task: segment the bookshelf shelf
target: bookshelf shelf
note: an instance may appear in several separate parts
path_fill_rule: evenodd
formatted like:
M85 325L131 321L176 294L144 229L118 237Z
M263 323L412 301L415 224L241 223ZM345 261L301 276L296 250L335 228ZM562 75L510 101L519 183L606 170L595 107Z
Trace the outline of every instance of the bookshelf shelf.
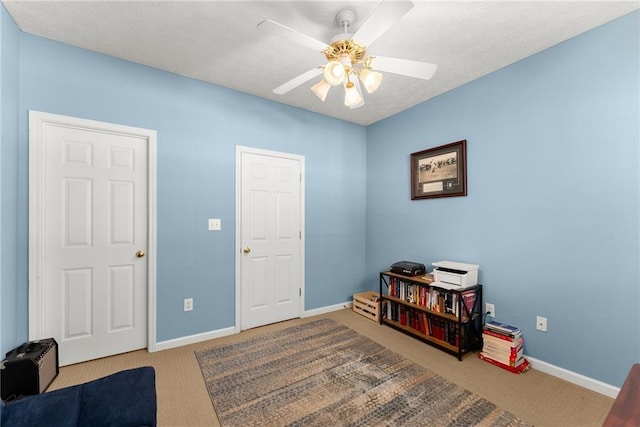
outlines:
M385 271L380 273L380 324L388 326L456 356L460 361L466 353L482 349L482 321L481 317L482 297L482 285L479 284L461 289L446 289L435 286L428 276L411 277Z
M456 353L459 349L455 346L441 340L422 333L410 327L389 319L384 319L383 323L394 328L406 333L412 335L421 340L430 343L432 343L447 350L447 351Z
M458 321L458 317L454 315L450 314L436 312L418 304L414 303L410 303L399 298L384 295L385 300L397 302L402 304L414 310L436 315L443 318L453 321Z

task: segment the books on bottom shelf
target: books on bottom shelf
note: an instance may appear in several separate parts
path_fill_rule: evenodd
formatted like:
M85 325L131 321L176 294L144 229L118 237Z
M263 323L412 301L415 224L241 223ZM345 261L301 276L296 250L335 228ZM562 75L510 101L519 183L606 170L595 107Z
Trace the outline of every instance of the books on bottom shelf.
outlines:
M396 322L404 327L408 327L426 336L429 336L444 342L454 347L458 347L460 342L461 336L464 340L463 332L457 323L447 319L431 316L424 312L410 308L398 303L390 302L387 305L387 312L386 319Z

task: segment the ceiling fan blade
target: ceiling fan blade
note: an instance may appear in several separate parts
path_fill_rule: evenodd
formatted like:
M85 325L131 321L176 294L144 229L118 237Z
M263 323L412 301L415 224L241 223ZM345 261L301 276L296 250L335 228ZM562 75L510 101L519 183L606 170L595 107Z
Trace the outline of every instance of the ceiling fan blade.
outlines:
M382 1L369 16L353 36L352 39L357 43L363 46L368 47L410 10L413 8L414 4L410 1Z
M371 66L374 70L387 72L402 75L428 80L433 76L437 69L437 65L428 63L403 59L377 56L373 56Z
M323 73L323 69L320 67L316 67L292 79L278 87L273 90L273 92L280 95L284 94L306 82L311 79Z
M257 25L257 28L266 32L286 38L301 45L315 50L321 52L330 47L327 44L291 28L268 19L261 22Z

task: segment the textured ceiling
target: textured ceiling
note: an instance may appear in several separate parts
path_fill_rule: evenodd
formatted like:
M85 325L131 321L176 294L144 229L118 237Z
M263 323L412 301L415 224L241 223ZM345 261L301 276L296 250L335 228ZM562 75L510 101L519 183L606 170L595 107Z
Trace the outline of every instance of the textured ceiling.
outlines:
M415 6L366 50L368 54L402 58L438 64L438 70L432 79L428 81L387 73L378 91L373 94L364 94L366 105L352 110L342 105L342 90L332 88L325 102L321 102L309 89L318 77L283 95L275 95L272 90L288 80L325 62L322 54L257 29L257 24L265 19L271 19L325 42L341 31L335 20L336 12L346 8L355 12L356 17L350 31L354 32L375 8L378 2L352 1L133 1L1 1L21 30L36 35L230 88L257 96L363 125L367 125L397 113L639 8L639 1L415 1Z

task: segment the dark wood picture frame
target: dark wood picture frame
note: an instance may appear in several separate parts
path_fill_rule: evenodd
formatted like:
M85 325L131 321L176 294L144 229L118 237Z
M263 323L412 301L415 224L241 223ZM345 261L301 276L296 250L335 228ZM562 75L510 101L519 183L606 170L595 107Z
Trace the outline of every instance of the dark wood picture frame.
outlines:
M463 196L467 196L466 167L466 140L463 140L417 152L411 154L411 200L433 198Z

